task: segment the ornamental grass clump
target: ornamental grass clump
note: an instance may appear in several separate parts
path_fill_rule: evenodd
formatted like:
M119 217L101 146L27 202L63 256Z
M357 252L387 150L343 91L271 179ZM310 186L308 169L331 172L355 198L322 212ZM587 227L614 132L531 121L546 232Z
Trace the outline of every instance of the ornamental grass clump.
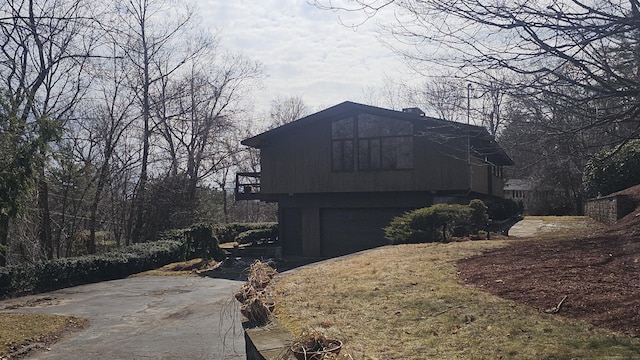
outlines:
M266 263L259 260L256 260L249 268L248 280L249 284L255 288L258 291L265 289L270 282L273 277L277 274L277 271L270 266Z
M329 338L322 333L314 332L305 332L291 345L290 350L296 359L301 360L312 360L337 359L343 344L340 340Z
M262 326L266 325L269 321L270 316L272 309L268 302L264 301L262 296L258 295L248 299L241 305L240 310L243 316L247 318L250 323L256 326Z
M278 272L267 264L257 259L248 269L248 279L233 296L241 303L240 310L244 317L252 324L256 326L264 326L269 322L270 316L274 309L275 305L267 291L265 290L271 280Z

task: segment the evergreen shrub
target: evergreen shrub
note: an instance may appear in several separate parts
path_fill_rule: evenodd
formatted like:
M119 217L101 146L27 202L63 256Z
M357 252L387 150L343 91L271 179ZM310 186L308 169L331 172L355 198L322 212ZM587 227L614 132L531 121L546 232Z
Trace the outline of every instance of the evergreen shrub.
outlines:
M263 228L248 230L241 233L236 237L236 241L240 244L256 244L261 241L263 242L268 241L277 241L279 233L278 228L276 223L276 225Z
M236 241L239 235L244 232L251 230L265 229L269 229L277 234L278 224L277 222L260 222L256 223L237 223L221 224L215 225L213 229L214 235L218 240L220 244L232 242Z
M453 230L468 227L472 222L474 211L470 206L455 204L436 204L436 205L407 212L401 216L393 218L390 225L384 228L385 233L385 237L395 244L404 243L425 243L441 241L446 242L448 237ZM466 235L469 234L467 230Z

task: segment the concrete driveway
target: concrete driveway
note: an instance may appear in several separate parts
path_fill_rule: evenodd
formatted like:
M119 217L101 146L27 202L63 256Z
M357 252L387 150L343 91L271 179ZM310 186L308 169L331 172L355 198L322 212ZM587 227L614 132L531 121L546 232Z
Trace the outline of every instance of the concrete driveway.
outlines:
M5 312L28 312L69 315L90 319L90 326L81 332L71 334L52 346L50 350L34 353L27 359L60 359L71 360L102 359L213 359L228 360L245 358L244 340L237 302L231 295L240 287L241 282L221 279L195 277L161 276L143 276L132 278L85 285L33 296L12 299L0 302L0 311ZM6 310L10 305L26 303L29 299L37 305Z

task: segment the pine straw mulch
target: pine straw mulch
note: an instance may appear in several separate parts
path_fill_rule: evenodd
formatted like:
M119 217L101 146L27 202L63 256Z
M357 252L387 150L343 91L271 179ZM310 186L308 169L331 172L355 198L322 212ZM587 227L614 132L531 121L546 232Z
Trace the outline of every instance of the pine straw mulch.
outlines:
M611 227L586 237L547 241L522 241L506 247L491 250L482 255L460 260L457 265L460 279L466 283L498 296L525 304L546 312L584 320L598 327L608 328L635 337L640 337L640 206ZM640 185L620 192L640 203Z

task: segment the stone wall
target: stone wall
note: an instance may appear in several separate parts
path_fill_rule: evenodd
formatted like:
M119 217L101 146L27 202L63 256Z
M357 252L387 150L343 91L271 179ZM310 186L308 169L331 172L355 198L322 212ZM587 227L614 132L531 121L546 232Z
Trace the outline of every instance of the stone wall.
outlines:
M585 207L584 211L585 215L590 217L603 223L609 225L615 224L617 220L618 220L625 216L634 210L636 204L625 195L612 195L598 198L590 199L585 202Z

